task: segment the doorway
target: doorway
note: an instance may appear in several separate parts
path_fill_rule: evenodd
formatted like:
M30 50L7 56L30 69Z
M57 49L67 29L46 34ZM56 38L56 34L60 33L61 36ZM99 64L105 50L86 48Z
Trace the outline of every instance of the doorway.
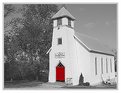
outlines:
M59 81L64 82L65 80L65 68L61 62L56 66L56 81Z

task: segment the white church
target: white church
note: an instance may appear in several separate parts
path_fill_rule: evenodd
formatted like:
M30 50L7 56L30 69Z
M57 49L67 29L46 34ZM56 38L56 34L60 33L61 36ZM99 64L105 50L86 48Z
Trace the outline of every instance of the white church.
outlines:
M110 49L104 45L100 43L99 42L98 40L92 37L82 34L78 33L75 31L74 30L74 24L75 18L63 7L52 17L53 23L53 28L52 45L50 49L48 50L47 54L49 54L49 81L47 82L56 82L61 81L66 83L71 82L72 85L78 85L80 76L82 74L84 78L84 82L89 82L91 86L92 85L95 85L102 82L103 81L105 81L109 79L111 80L115 80L115 71L114 56Z

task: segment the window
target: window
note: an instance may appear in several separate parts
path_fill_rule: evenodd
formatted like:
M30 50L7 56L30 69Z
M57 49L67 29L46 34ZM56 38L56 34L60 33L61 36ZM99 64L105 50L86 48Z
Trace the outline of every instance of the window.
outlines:
M62 44L62 38L58 38L58 45Z
M95 58L95 75L97 75L97 58Z
M58 19L57 22L57 26L60 25L62 25L62 19Z
M110 69L112 73L112 62L110 58Z
M103 75L103 58L101 58L101 69Z
M106 73L108 73L108 61L106 57Z
M71 19L68 18L68 25L71 26Z

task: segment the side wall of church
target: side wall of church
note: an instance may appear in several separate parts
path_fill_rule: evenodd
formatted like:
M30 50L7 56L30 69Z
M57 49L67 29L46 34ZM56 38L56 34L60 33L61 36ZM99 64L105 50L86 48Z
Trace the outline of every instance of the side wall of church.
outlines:
M78 60L74 62L73 61L74 71L76 72L73 73L74 77L74 81L75 79L74 84L74 85L78 85L79 83L79 78L81 74L81 72L84 78L84 82L90 82L90 77L91 79L90 74L90 69L91 71L90 62L90 55L88 51L75 39L75 43L76 53L76 58L74 58Z
M90 64L91 69L90 72L91 70L91 79L90 77L91 81L91 84L94 85L99 83L103 81L106 81L108 79L115 79L115 68L114 61L114 57L112 56L101 54L94 53L90 53L91 59L90 61L91 65Z

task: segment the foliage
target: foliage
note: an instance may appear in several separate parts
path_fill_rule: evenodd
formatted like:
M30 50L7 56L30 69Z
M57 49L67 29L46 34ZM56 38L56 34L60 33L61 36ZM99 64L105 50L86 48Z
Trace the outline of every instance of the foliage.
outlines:
M8 16L10 13L14 11L14 9L13 5L9 4L5 4L4 7L4 17Z
M57 7L56 5L42 4L43 5L38 4L18 5L21 6L21 9L16 8L14 7L16 6L8 4L10 5L4 5L4 8L6 12L4 12L4 20L6 20L8 18L11 20L7 21L5 21L4 25L4 55L6 58L4 65L4 70L5 80L18 80L16 79L33 80L38 79L41 70L47 70L48 68L48 55L46 55L47 50L49 49L51 45L52 29L52 23L51 18L53 14L57 12ZM17 17L12 15L16 14L18 14L22 15ZM11 16L14 17L10 19Z

